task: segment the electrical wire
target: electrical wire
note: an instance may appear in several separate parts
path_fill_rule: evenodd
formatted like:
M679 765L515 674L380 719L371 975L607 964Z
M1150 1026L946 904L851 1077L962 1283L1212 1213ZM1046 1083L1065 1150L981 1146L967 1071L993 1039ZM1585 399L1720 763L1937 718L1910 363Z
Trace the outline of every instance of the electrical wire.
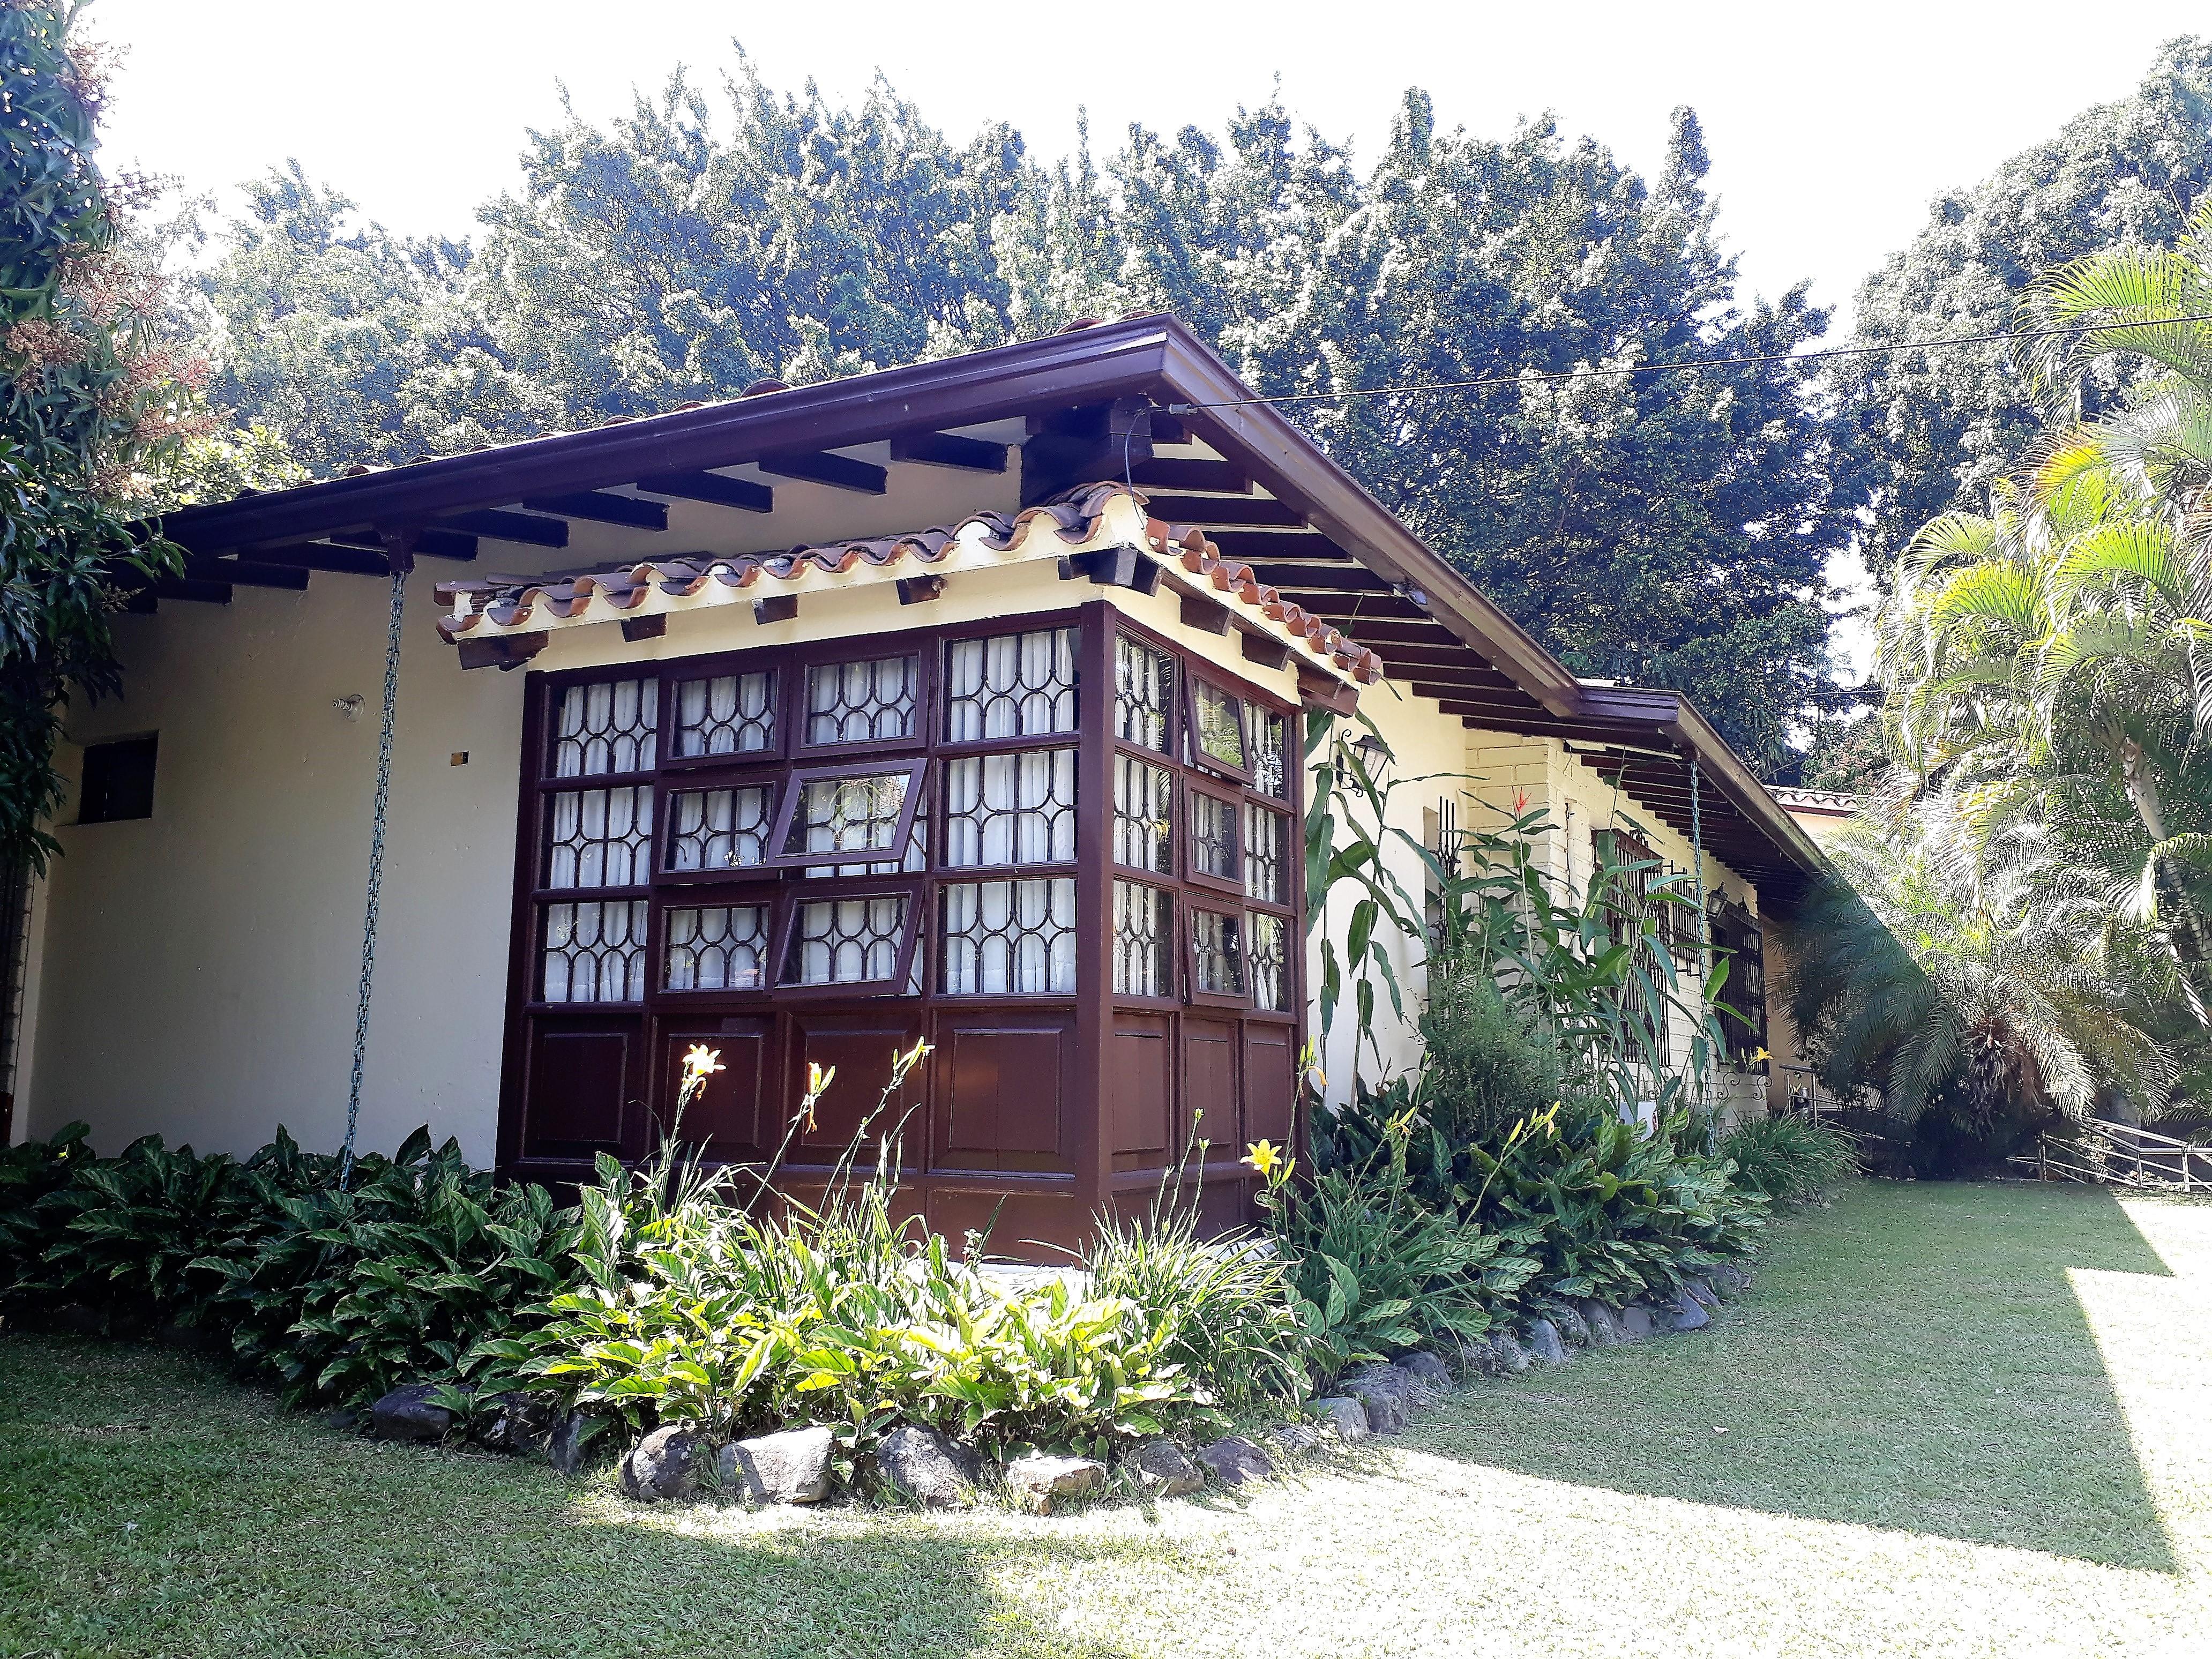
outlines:
M1717 368L1805 363L1948 347L2036 340L2072 335L2212 321L2212 313L2112 323L2076 325L2040 331L2002 332L1753 356L1711 358L1495 376L1454 381L1418 382L1334 392L1250 397L1209 403L1179 403L1166 404L1164 413L1180 415L1253 405L1314 403L1431 392L1464 391Z

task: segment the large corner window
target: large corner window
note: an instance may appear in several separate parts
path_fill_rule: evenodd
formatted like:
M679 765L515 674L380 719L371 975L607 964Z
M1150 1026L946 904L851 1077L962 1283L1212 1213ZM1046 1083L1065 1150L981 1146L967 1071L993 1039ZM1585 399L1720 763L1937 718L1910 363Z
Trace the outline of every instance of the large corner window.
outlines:
M1299 1005L1301 967L1293 712L1212 663L1191 660L1126 624L1116 643L1109 854L1115 872L1111 937L1112 990L1118 996L1292 1017Z

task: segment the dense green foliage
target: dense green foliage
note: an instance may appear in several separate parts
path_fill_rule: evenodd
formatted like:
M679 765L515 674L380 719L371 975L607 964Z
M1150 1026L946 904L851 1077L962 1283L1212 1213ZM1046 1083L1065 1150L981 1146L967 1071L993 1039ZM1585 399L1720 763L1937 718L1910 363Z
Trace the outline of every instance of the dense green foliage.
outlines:
M254 182L203 280L214 396L321 475L732 396L763 376L797 384L1047 333L1076 318L1164 309L1192 325L1261 391L1303 394L1370 390L1410 380L1505 378L1477 395L1389 395L1291 406L1326 448L1582 672L1686 687L1761 769L1790 766L1782 716L1827 698L1823 562L1848 542L1850 519L1832 485L1832 410L1811 371L1775 365L1549 385L1515 378L1595 366L1783 352L1821 335L1828 319L1796 289L1772 305L1741 301L1704 185L1708 157L1693 114L1679 111L1663 173L1647 181L1596 144L1532 122L1501 142L1438 129L1426 95L1409 92L1382 153L1364 171L1277 104L1236 114L1223 137L1133 130L1114 154L1042 167L1003 125L956 146L881 82L856 109L775 94L742 61L720 116L681 76L605 128L574 116L529 139L520 187L484 205L478 240L408 240L351 218L350 202L291 166Z
M6 0L0 6L0 84L6 88L6 143L0 145L0 865L44 864L55 844L40 823L61 802L64 784L51 762L64 697L108 694L119 687L108 623L118 575L168 569L173 550L134 538L126 504L137 487L133 474L174 448L187 398L173 354L153 348L148 312L153 287L117 254L117 205L93 158L100 90L97 64L72 32L73 6Z
M2017 326L2019 303L2040 274L2106 249L2170 246L2212 183L2212 40L2185 36L2166 45L2133 96L2080 114L2056 137L2008 159L1978 185L1940 194L1916 240L1868 278L1856 297L1857 339L1868 343L2001 333ZM1863 459L1856 491L1873 509L1863 545L1877 571L1886 573L1924 523L1947 511L1977 512L2043 424L2034 390L2002 342L1870 358L1840 372L1841 391L1857 430L1850 448ZM2108 358L2085 385L2086 408L2094 410L2118 391L2124 365Z
M1747 1119L1734 1126L1723 1139L1719 1151L1735 1164L1740 1183L1778 1203L1809 1202L1824 1198L1856 1172L1860 1160L1851 1139L1838 1128L1801 1114Z

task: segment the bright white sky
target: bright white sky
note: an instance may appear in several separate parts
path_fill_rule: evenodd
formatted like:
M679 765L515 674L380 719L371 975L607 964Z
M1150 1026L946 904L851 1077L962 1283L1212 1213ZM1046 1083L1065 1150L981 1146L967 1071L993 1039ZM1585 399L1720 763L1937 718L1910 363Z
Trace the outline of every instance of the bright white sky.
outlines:
M396 231L469 233L473 206L514 181L524 128L558 119L556 81L565 82L586 117L605 119L680 63L712 89L740 40L773 87L796 89L811 76L830 94L857 98L878 68L957 141L990 118L1009 119L1047 159L1072 147L1079 106L1088 106L1095 149L1110 151L1132 120L1168 131L1264 100L1279 71L1289 108L1366 160L1376 154L1406 86L1432 92L1441 125L1502 137L1519 115L1555 110L1567 134L1591 133L1648 174L1661 163L1668 110L1686 101L1704 121L1726 230L1751 288L1771 295L1809 276L1816 301L1845 306L1861 277L1911 236L1939 190L1973 180L2087 106L2130 93L2165 39L2212 26L2212 15L2175 0L2146 0L2083 16L2045 0L1996 4L1607 3L1279 3L957 6L848 0L753 5L675 0L386 0L347 7L300 0L94 0L90 31L129 49L106 121L107 161L179 176L194 191L226 186L290 156Z

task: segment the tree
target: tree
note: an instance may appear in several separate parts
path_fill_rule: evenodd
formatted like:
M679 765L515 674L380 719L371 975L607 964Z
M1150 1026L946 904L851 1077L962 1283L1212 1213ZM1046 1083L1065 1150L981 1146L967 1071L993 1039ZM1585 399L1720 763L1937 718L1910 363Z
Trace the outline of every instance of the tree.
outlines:
M1389 148L1367 174L1274 101L1231 118L1224 140L1188 127L1170 141L1139 127L1100 167L1087 146L1049 172L1002 125L956 147L880 79L856 110L770 92L743 58L727 84L727 132L681 74L607 129L575 118L531 137L523 186L486 206L482 246L405 243L342 224L344 201L291 171L264 180L210 278L224 401L273 429L313 469L446 451L737 394L761 377L800 383L1050 331L1077 317L1162 308L1182 317L1267 393L1334 393L1420 380L1552 374L1586 366L1787 351L1826 327L1797 289L1772 306L1737 306L1734 264L1718 252L1695 117L1678 113L1670 164L1654 188L1590 141L1568 145L1544 122L1500 144L1437 131L1426 96L1409 94ZM1686 688L1763 770L1789 773L1788 721L1829 699L1823 564L1850 533L1829 484L1832 413L1810 374L1784 366L1293 405L1319 441L1583 672Z
M2134 96L2083 112L2052 139L2011 158L1978 185L1939 195L1919 235L1860 288L1857 339L1868 343L2002 332L2014 326L2017 302L2038 275L2103 249L2170 246L2212 184L2212 40L2185 36L2166 44ZM2041 428L2035 397L2002 343L1872 357L1838 372L1862 461L1851 488L1873 514L1863 544L1870 566L1883 577L1921 525L1944 513L1980 511L1990 487ZM2110 362L2088 390L2092 400L2115 389Z
M72 692L95 697L119 686L108 620L122 581L146 580L172 568L173 550L134 536L130 498L143 489L143 471L169 453L191 425L190 365L153 343L150 316L159 302L159 278L134 267L118 250L118 191L100 176L94 157L101 89L100 58L72 30L76 8L27 0L0 0L0 77L12 126L0 160L0 860L41 868L57 845L40 823L62 802L64 783L52 764L61 706Z

